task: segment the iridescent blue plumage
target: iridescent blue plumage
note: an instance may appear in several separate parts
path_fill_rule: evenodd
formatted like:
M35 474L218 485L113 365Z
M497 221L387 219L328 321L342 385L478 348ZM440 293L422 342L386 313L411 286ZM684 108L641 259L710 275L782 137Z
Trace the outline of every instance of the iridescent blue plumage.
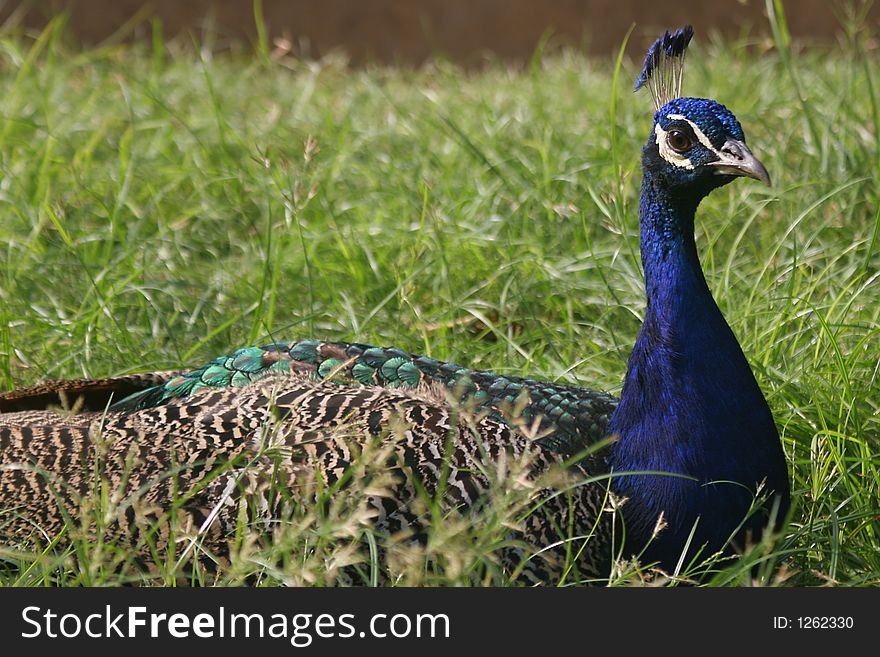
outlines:
M670 121L669 116L682 115L698 125L703 133L707 136L716 149L721 148L727 139L732 138L743 141L745 137L741 124L732 112L728 108L714 100L699 98L677 98L668 102L655 113L654 120L664 128L668 129Z
M642 152L643 176L640 200L640 236L647 300L645 319L630 358L620 402L611 419L608 431L618 438L608 462L616 472L662 472L615 477L612 488L628 500L624 508L628 546L647 546L642 557L674 568L690 539L688 557L721 549L732 536L737 547L759 536L767 523L769 509L775 505L778 517L784 516L790 502L787 468L772 415L737 341L713 299L701 268L694 239L694 218L699 203L708 193L742 175L770 182L765 169L749 151L741 125L726 107L710 99L680 98L667 101L654 115L654 128ZM759 490L772 495L761 513L746 518ZM661 513L668 527L653 536Z

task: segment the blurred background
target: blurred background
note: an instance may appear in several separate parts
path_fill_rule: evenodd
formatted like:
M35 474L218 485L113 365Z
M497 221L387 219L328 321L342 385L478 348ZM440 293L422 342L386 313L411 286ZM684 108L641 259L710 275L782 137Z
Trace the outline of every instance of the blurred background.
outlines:
M318 57L341 50L353 64L372 62L416 65L433 56L441 56L469 66L491 58L520 63L528 60L545 37L551 47L572 46L598 56L616 51L630 26L636 24L633 43L641 50L647 38L653 38L659 30L691 22L698 34L752 39L760 46L768 32L766 0L723 0L715 2L700 0L440 0L273 0L151 0L36 0L2 3L0 18L7 26L38 29L60 12L68 12L70 34L89 45L109 39L149 38L154 25L161 25L166 37L193 35L219 49L257 39L255 15L261 15L273 47L308 57ZM798 0L787 4L788 25L793 39L835 45L845 31L842 26L856 13L872 26L880 23L880 4L861 1Z

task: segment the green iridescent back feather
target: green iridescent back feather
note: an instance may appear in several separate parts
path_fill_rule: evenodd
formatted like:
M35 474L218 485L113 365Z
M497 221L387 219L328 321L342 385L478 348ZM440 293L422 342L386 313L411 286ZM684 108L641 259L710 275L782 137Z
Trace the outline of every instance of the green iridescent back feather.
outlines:
M133 394L114 404L112 410L137 410L159 406L170 400L183 398L203 389L233 387L241 387L273 373L298 372L319 380L330 378L337 381L406 389L414 388L421 383L440 382L463 400L471 400L479 407L500 411L506 406L521 407L521 415L528 421L537 421L543 446L562 452L576 451L605 437L608 420L618 401L604 393L571 386L471 369L393 348L383 348L365 344L301 340L239 349L226 356L216 358L203 366L176 376L164 383Z

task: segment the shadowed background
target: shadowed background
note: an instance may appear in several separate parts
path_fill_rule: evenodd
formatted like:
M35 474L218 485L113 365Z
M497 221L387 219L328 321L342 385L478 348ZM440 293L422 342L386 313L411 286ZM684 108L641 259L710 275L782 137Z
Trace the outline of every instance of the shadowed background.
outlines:
M768 32L764 0L746 0L657 2L650 0L375 0L357 3L350 0L263 0L259 5L271 45L307 56L317 57L342 49L356 65L370 61L417 64L437 54L471 66L488 57L517 62L527 61L544 35L549 35L551 45L571 45L595 54L606 54L616 50L630 26L636 22L634 43L642 44L660 30L690 22L700 35L748 36L759 41ZM28 28L39 28L60 11L68 11L70 32L88 44L114 37L149 37L149 19L158 19L166 36L192 33L203 39L208 35L218 47L256 38L254 3L250 0L151 0L38 0L23 3L6 2L0 10L0 20ZM848 13L865 11L868 25L880 25L880 3L799 0L786 5L790 32L795 39L835 43L841 33L841 22Z

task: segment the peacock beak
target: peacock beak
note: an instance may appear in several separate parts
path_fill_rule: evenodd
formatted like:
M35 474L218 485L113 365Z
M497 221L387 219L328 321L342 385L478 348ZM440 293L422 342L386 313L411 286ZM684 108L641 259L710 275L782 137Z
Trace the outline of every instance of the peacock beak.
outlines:
M771 182L768 172L761 162L754 156L744 142L729 138L717 153L719 159L708 164L715 167L717 174L740 176L752 178L761 181L769 186Z

